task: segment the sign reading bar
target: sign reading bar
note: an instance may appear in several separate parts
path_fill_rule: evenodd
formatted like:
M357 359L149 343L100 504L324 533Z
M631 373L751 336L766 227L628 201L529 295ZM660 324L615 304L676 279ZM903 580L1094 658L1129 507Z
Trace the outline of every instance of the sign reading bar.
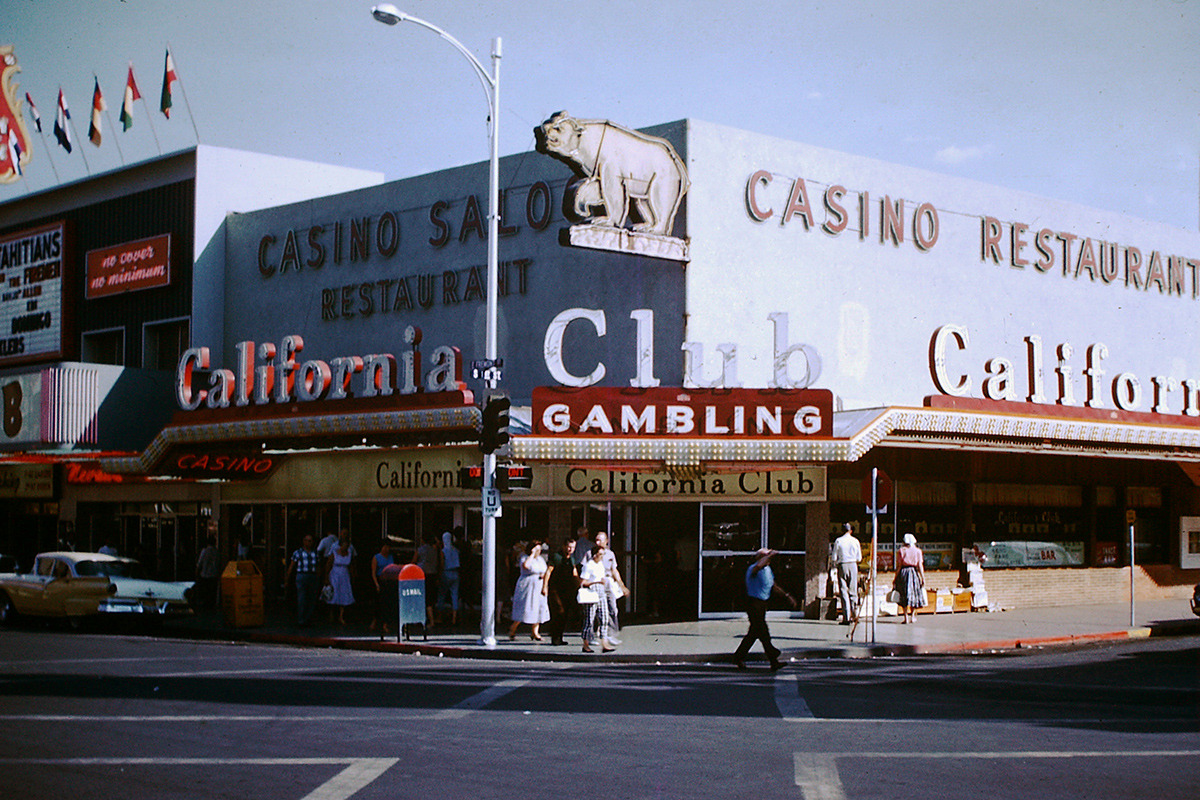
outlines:
M829 389L714 389L590 387L582 388L536 387L533 392L533 426L535 435L553 436L724 438L827 437L832 436L833 398Z
M165 286L170 284L170 234L153 237L90 251L86 255L87 280L85 297L92 299L121 293Z

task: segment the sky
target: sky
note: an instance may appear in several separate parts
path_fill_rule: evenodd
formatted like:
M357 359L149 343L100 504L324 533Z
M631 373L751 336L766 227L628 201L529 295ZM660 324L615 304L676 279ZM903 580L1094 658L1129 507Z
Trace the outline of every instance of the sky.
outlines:
M691 118L1109 210L1194 231L1200 223L1200 0L1005 0L817 2L806 0L606 0L592 4L539 0L400 0L400 9L449 31L490 70L492 39L502 37L500 155L532 151L534 127L558 110L636 128ZM0 203L201 143L374 170L393 180L488 159L487 99L467 60L437 35L412 24L387 27L371 17L372 0L4 0L0 45L12 45L20 68L18 97L30 93L44 121L23 180L0 186ZM74 153L58 148L51 132L60 87L72 112ZM170 120L158 111L166 49L171 49L178 77ZM130 131L122 131L118 115L130 63L141 95ZM95 79L108 103L99 149L86 140Z

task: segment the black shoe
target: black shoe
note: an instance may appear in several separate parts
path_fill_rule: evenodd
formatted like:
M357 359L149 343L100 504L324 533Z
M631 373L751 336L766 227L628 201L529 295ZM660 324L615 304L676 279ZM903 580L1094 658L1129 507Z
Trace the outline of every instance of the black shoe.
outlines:
M776 672L784 667L786 665L777 659L770 662L770 668L772 672Z

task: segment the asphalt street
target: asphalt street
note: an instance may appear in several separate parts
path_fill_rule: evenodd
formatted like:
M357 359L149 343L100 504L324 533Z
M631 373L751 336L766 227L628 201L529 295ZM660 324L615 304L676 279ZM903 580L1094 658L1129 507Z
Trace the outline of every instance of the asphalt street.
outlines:
M415 797L545 798L581 795L621 798L1014 798L1192 798L1200 759L1200 638L1128 641L1020 654L806 660L773 674L764 669L740 672L725 664L626 664L481 661L395 654L30 630L0 630L0 797L119 796L137 798L382 798Z

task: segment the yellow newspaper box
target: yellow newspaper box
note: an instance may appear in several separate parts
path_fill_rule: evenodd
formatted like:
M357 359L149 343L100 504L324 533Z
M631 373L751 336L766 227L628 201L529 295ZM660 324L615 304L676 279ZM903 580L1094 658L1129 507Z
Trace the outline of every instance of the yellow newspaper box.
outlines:
M255 627L264 625L263 593L264 589L263 576L256 563L250 560L229 561L225 568L221 580L221 601L226 623L234 627Z

